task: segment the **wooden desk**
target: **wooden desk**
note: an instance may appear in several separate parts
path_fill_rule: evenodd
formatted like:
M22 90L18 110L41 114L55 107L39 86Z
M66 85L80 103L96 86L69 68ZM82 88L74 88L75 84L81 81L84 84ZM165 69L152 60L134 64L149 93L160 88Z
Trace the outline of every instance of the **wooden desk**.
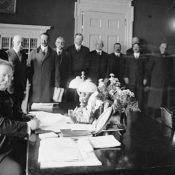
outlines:
M27 175L44 175L79 174L118 174L123 175L130 174L134 175L137 174L148 175L152 174L157 175L157 174L161 175L174 174L175 172L175 143L173 144L172 140L169 133L170 133L169 129L163 126L158 122L148 117L140 116L133 114L128 117L128 124L124 135L122 148L100 149L95 151L96 155L102 163L102 166L90 167L72 167L64 168L44 169L40 169L38 162L38 155L39 139L37 138L36 142L28 142L27 161Z

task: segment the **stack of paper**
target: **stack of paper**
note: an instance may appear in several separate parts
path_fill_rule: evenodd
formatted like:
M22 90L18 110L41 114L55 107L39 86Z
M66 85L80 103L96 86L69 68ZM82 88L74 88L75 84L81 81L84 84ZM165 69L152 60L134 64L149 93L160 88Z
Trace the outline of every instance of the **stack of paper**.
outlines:
M36 111L34 110L39 111L47 111L52 112L54 108L58 108L59 106L59 104L57 103L32 103L31 107L31 111L32 110Z
M97 158L94 152L92 147L88 141L77 141L77 142L69 138L47 138L40 140L40 146L39 151L38 162L40 163L40 167L43 168L63 167L72 166L96 166L101 165L101 163Z
M42 111L34 111L30 112L30 114L35 115L38 120L39 118L40 123L39 127L41 130L57 132L60 132L60 128L68 128L70 123L73 123L70 117L62 115L62 114L46 112ZM40 132L39 129L38 132Z

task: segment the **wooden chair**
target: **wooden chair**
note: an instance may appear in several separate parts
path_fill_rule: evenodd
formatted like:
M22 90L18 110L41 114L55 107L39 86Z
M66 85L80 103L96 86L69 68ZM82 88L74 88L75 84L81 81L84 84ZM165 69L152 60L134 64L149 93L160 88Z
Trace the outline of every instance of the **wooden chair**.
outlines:
M169 108L164 107L160 107L161 111L161 120L162 124L171 129L171 136L173 137L175 129L175 108L167 109Z

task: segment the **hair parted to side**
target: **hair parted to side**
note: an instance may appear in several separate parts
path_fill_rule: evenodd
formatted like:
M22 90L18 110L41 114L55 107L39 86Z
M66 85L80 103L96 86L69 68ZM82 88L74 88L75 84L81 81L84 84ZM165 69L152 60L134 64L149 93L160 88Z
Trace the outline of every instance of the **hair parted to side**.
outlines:
M83 34L81 33L77 33L76 32L75 37L77 36L81 36L83 39Z
M48 37L49 40L50 36L47 32L44 32L40 34L40 36L44 35Z

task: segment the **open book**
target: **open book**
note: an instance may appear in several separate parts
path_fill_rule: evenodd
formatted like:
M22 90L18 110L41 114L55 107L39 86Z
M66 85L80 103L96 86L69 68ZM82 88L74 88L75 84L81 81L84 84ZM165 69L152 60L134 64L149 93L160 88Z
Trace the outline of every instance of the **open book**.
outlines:
M106 109L99 117L97 121L95 121L91 124L71 124L69 128L64 128L60 129L61 133L61 136L66 137L73 137L88 136L92 136L93 134L95 135L100 133L104 128L108 122L112 113L112 107L110 107Z

